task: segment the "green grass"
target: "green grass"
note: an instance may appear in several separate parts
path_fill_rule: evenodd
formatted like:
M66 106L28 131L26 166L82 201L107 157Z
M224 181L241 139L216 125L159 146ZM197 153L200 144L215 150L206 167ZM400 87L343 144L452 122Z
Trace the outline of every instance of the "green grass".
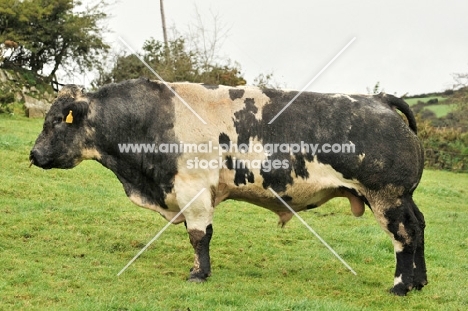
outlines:
M443 103L448 99L444 97L426 97L424 98L411 98L405 99L409 106L413 106L413 105L417 104L418 101L421 101L425 103L432 99L438 99L438 103L433 105L426 106L424 109L427 109L435 113L437 118L440 118L445 116L450 112L452 112L456 107L455 105L447 104Z
M413 98L406 98L404 99L406 103L408 103L409 106L413 106L413 105L417 104L418 101L421 101L425 103L432 99L433 99L437 98L439 103L443 102L448 98L437 96L433 97L429 97Z
M292 219L284 229L278 228L276 214L242 202L227 201L216 208L214 224L214 235L211 246L213 276L204 284L192 284L185 281L193 260L192 250L183 225L172 226L120 277L115 276L128 262L166 223L158 214L134 205L127 199L121 186L112 173L96 163L88 161L72 170L42 170L35 167L28 169L28 154L42 125L41 120L30 120L17 116L0 115L0 169L2 178L0 185L0 310L188 310L328 310L466 310L468 306L468 225L468 175L426 170L422 182L415 195L415 200L425 215L427 224L426 244L429 284L421 292L413 291L406 297L395 297L387 293L393 282L394 260L391 242L368 211L360 218L353 218L346 199L336 199L317 209L300 214L359 274L354 277L297 219Z
M456 107L455 105L441 104L435 104L437 105L432 105L428 106L425 108L434 112L438 118L446 116L448 113L453 111Z

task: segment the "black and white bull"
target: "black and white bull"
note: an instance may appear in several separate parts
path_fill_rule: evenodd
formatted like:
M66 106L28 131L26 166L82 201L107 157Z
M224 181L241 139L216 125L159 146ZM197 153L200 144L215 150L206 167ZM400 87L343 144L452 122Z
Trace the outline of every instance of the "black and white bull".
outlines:
M283 225L290 219L292 214L270 189L274 190L296 211L317 207L334 197L348 197L354 215L362 215L365 204L369 206L378 222L392 239L396 258L393 293L404 296L412 288L421 289L427 282L424 254L424 217L411 198L423 172L423 152L416 134L416 122L407 104L394 96L382 94L372 96L335 94L303 93L270 124L268 124L297 93L293 91L265 90L249 87L208 86L200 84L174 83L169 85L208 124L204 124L164 83L140 79L105 86L92 93L84 93L80 87L73 85L63 86L45 119L43 129L30 154L31 163L42 168L73 168L83 160L93 159L113 171L122 184L128 197L137 205L154 210L170 220L203 188L207 188L174 222L185 222L196 257L188 280L203 281L211 274L209 251L214 207L225 199L244 200L268 209L278 214ZM121 146L128 144L153 144L157 148L151 152L126 152ZM335 144L353 147L339 152L328 152ZM213 152L200 151L197 147L209 145ZM407 124L395 110L401 111L406 117ZM190 144L191 150L184 150L183 144ZM259 146L280 147L260 150ZM253 145L255 150L242 150ZM221 164L215 169L208 165ZM306 144L318 146L315 150ZM168 152L168 145L175 147Z

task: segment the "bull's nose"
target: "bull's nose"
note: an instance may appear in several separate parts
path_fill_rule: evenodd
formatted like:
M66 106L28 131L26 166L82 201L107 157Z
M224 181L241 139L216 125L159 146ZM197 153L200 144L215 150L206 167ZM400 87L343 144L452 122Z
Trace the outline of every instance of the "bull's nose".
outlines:
M36 155L38 151L33 149L33 150L30 151L29 159L31 164L32 166L32 164L36 164L37 162L37 157Z
M32 149L29 156L30 163L31 165L35 165L40 167L41 166L40 162L41 154L38 149Z

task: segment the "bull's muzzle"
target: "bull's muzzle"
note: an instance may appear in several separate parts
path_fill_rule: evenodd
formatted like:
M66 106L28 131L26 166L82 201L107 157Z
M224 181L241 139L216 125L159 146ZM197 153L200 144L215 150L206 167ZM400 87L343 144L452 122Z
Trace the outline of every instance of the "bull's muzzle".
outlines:
M44 157L41 152L37 149L32 149L30 153L29 159L30 161L30 167L33 165L46 169L51 167L49 167L47 165L47 161L44 160Z

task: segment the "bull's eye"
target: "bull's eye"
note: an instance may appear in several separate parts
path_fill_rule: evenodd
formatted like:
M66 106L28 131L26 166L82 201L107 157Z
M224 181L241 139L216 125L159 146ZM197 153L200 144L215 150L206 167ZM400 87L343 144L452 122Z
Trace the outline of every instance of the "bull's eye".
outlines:
M59 117L58 117L54 119L52 123L53 123L54 127L55 126L63 122L63 118Z

